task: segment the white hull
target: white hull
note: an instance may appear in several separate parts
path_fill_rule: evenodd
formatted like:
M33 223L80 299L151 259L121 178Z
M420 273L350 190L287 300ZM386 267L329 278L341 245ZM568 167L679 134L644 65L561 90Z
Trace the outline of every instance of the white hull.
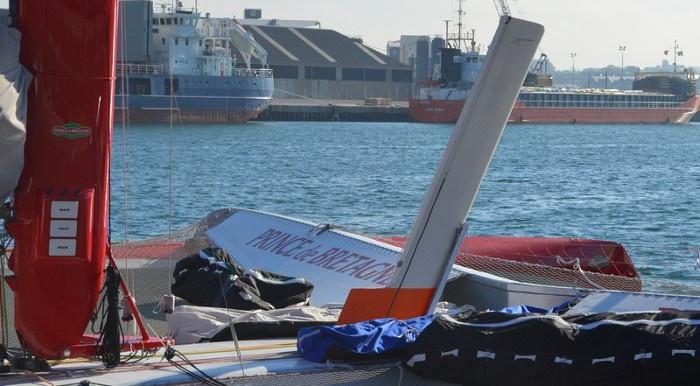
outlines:
M444 300L457 304L469 304L480 310L497 310L514 305L523 304L548 309L574 299L578 296L585 296L588 290L584 290L573 288L520 282L459 266L453 267L464 275L448 283L443 296Z

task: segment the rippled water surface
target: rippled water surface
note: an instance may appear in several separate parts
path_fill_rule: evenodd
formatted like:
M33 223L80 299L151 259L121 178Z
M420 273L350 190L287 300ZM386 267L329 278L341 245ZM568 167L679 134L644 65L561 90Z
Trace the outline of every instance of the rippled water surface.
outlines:
M396 235L408 233L453 126L409 123L334 123L270 122L230 126L207 125L163 126L132 126L127 130L124 144L121 128L115 127L112 198L112 240L124 239L125 225L128 239L138 239L167 233L170 219L172 230L191 224L215 209L225 207L253 208L341 226L369 234ZM470 234L582 237L615 240L626 246L650 290L690 291L700 284L700 271L694 270L693 247L700 247L700 126L635 125L623 126L547 125L508 125L469 217ZM125 206L124 180L128 193Z

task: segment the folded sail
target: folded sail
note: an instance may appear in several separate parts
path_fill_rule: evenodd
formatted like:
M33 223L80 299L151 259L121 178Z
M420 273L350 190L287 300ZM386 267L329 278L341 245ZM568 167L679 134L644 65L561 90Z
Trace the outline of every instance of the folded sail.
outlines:
M0 25L0 203L4 202L8 195L14 191L23 166L23 153L26 134L25 126L26 118L26 92L32 77L21 65L19 61L19 51L21 34L18 30Z

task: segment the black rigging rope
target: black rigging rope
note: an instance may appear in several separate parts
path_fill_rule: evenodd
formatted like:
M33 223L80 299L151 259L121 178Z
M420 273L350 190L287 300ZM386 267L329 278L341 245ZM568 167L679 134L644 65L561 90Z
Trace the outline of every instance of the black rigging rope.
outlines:
M158 350L146 350L142 348L122 356L121 351L122 345L125 341L120 312L121 307L119 303L120 285L122 279L118 269L111 265L106 268L105 283L100 292L101 299L91 320L91 329L94 334L99 334L95 353L95 357L103 362L107 368L111 368L123 363L136 363L144 359L154 356Z
M167 346L163 357L172 365L184 373L203 384L214 386L227 386L226 384L212 377L205 373L181 353L171 346ZM180 363L174 360L175 357L187 365L194 369L194 371L187 368Z
M99 359L109 368L117 366L121 361L121 344L123 333L120 321L119 306L119 287L121 278L118 271L110 265L106 270L106 279L102 291L102 298L93 319L93 330L96 317L100 318L99 338L97 344L96 357Z

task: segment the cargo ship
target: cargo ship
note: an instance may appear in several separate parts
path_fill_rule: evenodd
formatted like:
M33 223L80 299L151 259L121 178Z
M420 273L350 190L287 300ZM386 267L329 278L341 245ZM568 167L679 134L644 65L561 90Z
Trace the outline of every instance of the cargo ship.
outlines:
M695 81L692 74L684 73L638 73L632 90L585 89L567 90L552 88L524 87L520 93L509 118L509 122L529 123L592 123L596 124L613 123L654 123L687 124L698 110L700 99L695 93Z
M692 93L684 93L664 92L665 84L677 83L688 85L688 90L694 90L694 81L689 74L670 73L666 74L636 74L640 78L634 82L636 90L581 89L571 90L548 87L522 87L509 118L510 123L660 123L687 124L699 109L700 98ZM433 98L413 98L409 104L409 113L412 119L419 122L449 123L456 121L464 103L464 97L434 99L435 93L425 93ZM442 95L466 95L466 91L444 88L439 88Z
M696 75L692 72L636 73L632 90L596 89L569 89L552 87L552 78L545 70L547 57L543 53L527 75L509 118L510 123L658 123L687 124L700 107L700 99L696 94ZM409 101L409 114L413 121L435 123L452 123L457 121L466 97L483 63L484 55L479 52L471 36L471 46L466 52L449 46L451 38L446 39L448 47L440 49L438 70L433 80L423 81L417 95Z
M272 71L266 65L267 53L235 19L201 17L197 9L184 9L179 1L174 8L163 6L155 12L151 1L121 1L120 62L117 66L116 98L115 119L121 119L126 113L131 122L168 122L172 119L178 122L217 123L241 123L253 118L266 109L271 101L274 88Z

